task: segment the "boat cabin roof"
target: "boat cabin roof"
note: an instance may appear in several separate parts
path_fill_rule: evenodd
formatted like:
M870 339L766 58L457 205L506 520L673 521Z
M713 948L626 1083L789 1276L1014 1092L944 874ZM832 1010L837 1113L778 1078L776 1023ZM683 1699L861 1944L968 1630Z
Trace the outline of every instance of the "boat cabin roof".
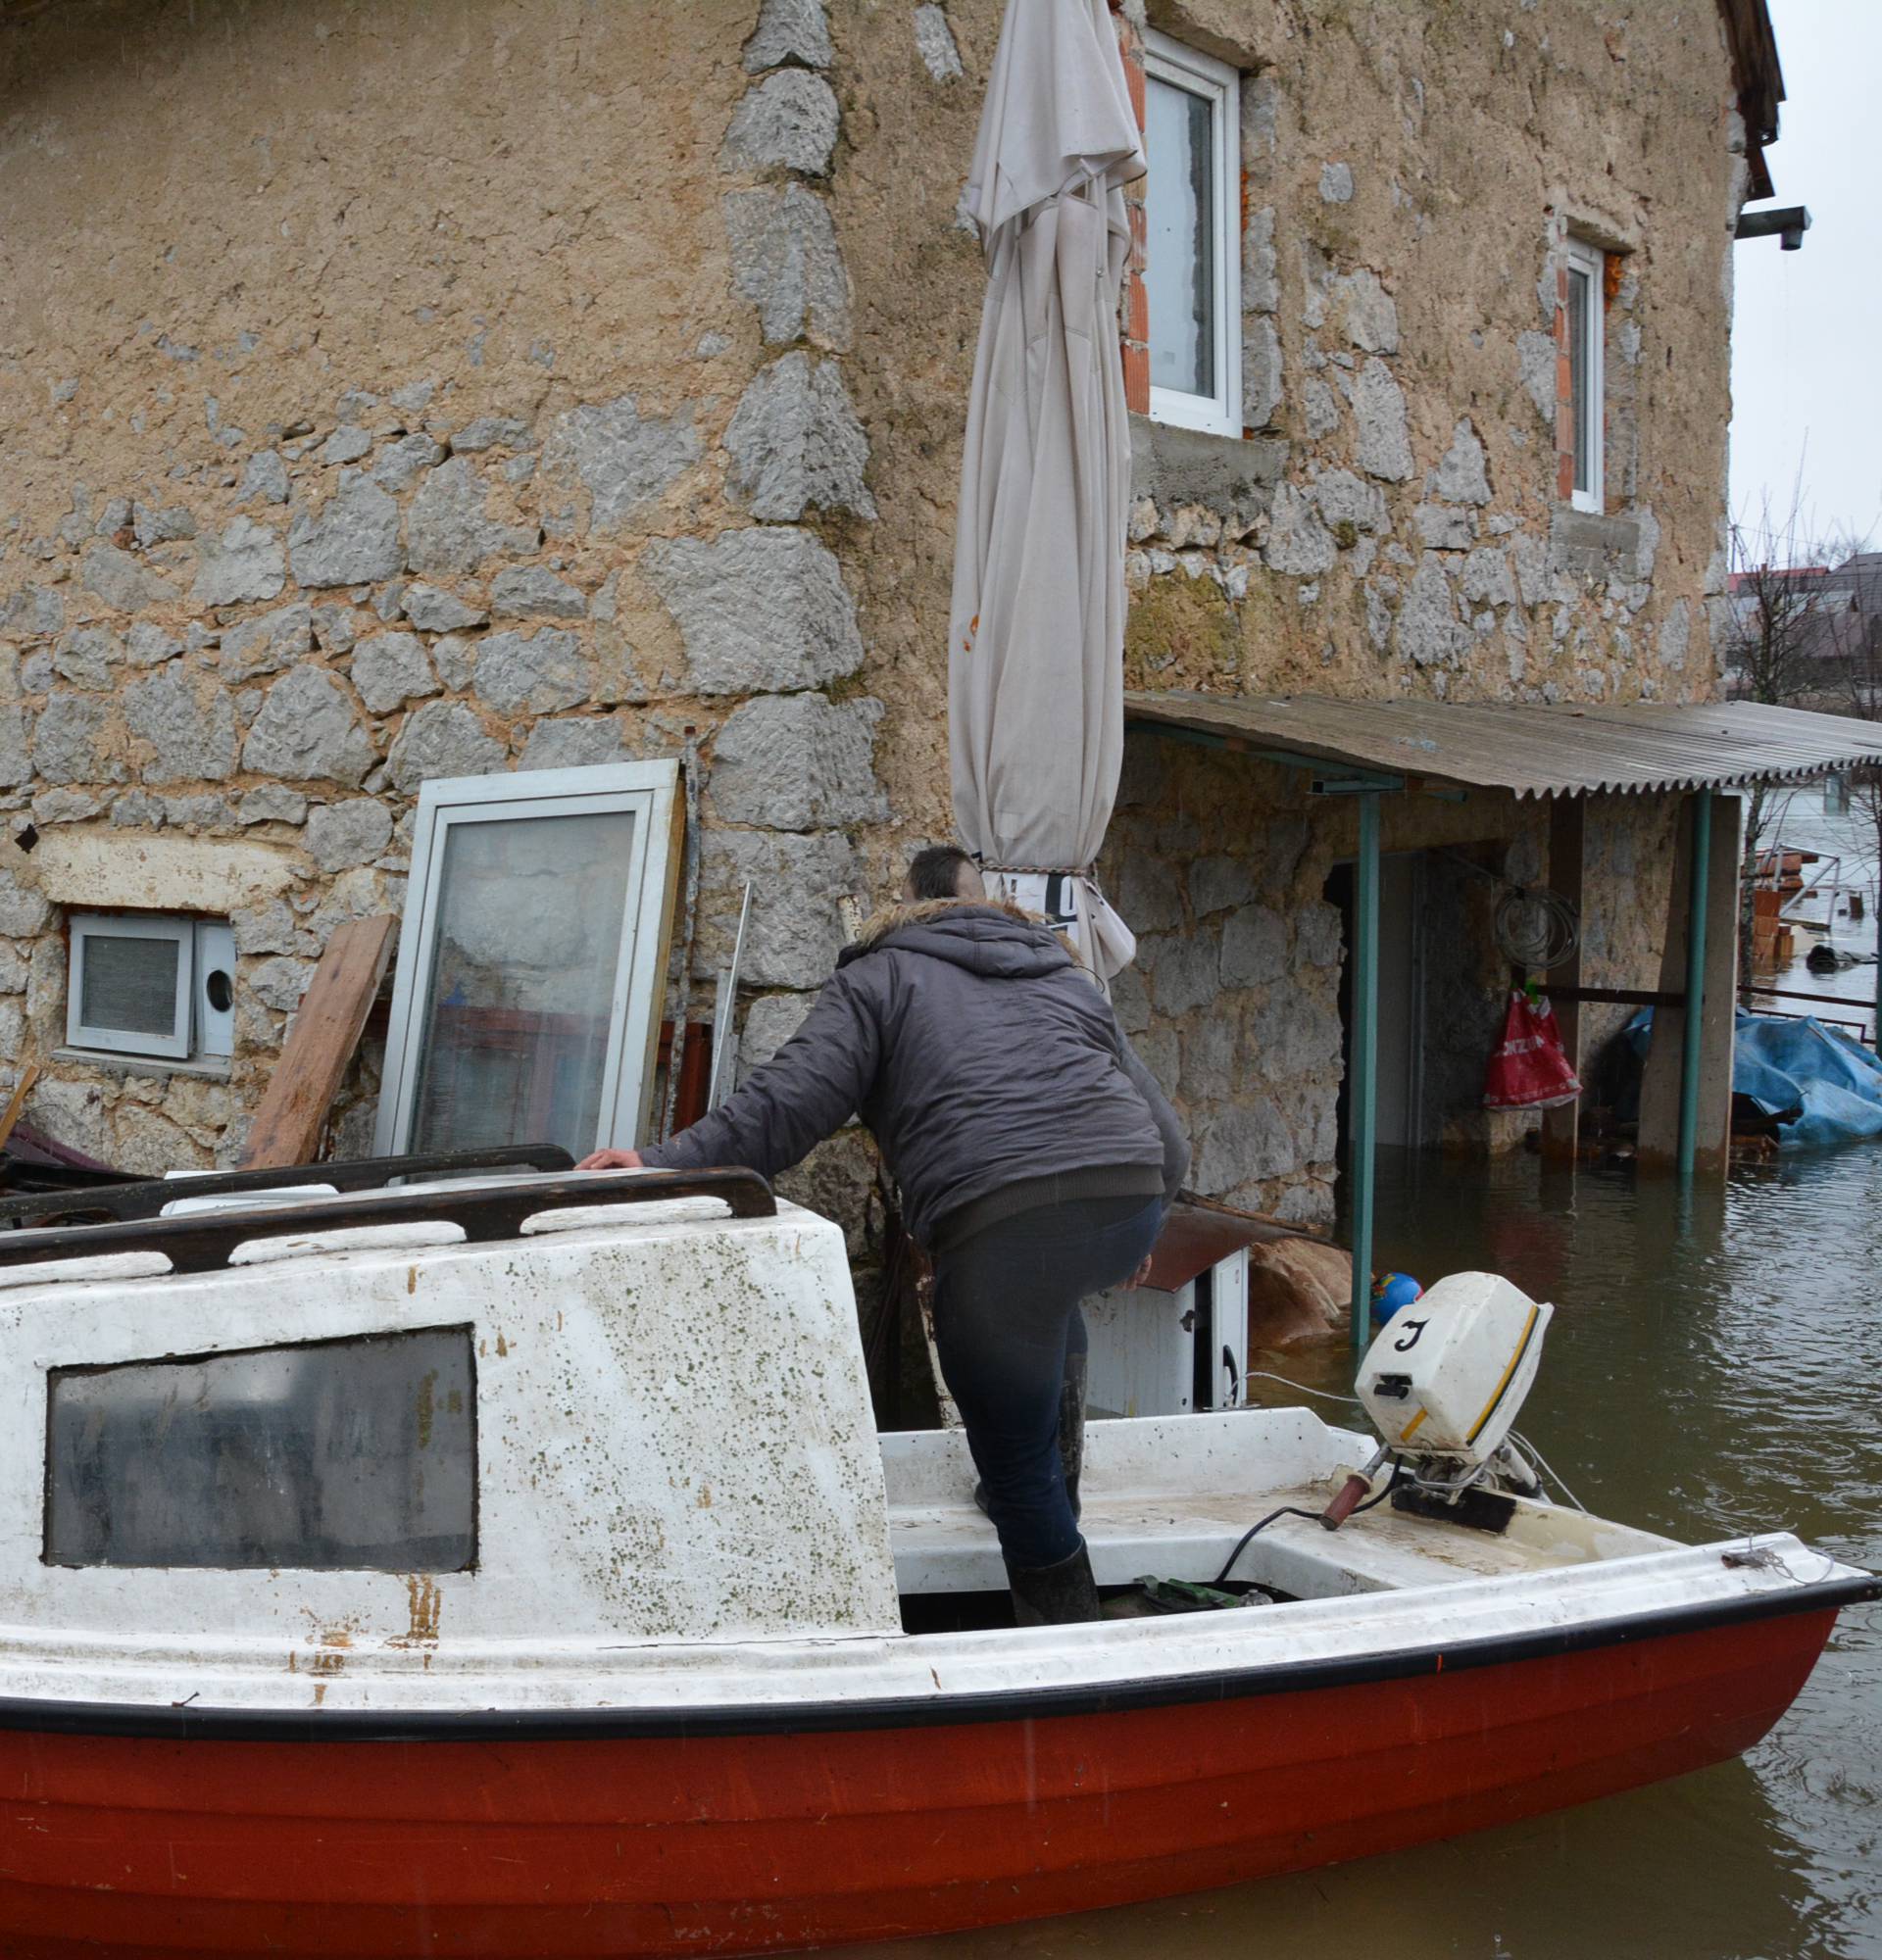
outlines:
M700 1641L889 1631L900 1627L880 1463L841 1230L780 1200L747 1172L682 1197L669 1173L455 1180L351 1199L317 1198L171 1219L0 1236L0 1623L38 1628L219 1629L236 1640L318 1637L322 1652L343 1652L349 1630L509 1642L535 1630L634 1641Z

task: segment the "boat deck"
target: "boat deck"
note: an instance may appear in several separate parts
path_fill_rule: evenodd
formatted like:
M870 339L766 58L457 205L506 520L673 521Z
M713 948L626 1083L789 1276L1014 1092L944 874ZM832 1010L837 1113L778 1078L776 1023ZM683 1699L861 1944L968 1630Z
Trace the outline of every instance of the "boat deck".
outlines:
M1317 1514L1345 1475L1369 1453L1366 1438L1328 1429L1302 1410L1247 1410L1213 1416L1093 1423L1088 1430L1081 1522L1100 1586L1126 1585L1143 1575L1212 1582L1251 1524L1285 1505ZM1547 1504L1521 1505L1502 1536L1400 1513L1384 1504L1328 1533L1312 1517L1279 1517L1252 1542L1236 1564L1234 1575L1298 1598L1328 1598L1477 1579L1518 1576L1668 1546L1668 1541ZM959 1432L928 1432L883 1438L891 1541L899 1590L905 1594L1002 1591L1007 1583L993 1527L972 1500L973 1472Z

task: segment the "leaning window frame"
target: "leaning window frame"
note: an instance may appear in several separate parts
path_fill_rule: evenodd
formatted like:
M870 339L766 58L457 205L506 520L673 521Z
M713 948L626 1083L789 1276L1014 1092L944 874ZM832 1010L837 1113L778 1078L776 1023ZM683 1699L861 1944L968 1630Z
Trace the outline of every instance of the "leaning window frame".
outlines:
M190 916L129 913L74 912L69 915L70 964L67 993L67 1047L74 1049L159 1060L188 1061L192 1055L196 920ZM171 1035L163 1036L89 1025L82 1018L84 980L89 942L103 937L173 941L179 949Z
M1570 272L1580 271L1588 278L1590 299L1583 322L1582 369L1587 400L1589 429L1587 485L1574 484L1569 501L1573 510L1599 514L1606 510L1605 434L1606 250L1591 241L1571 236L1564 241L1564 263ZM1583 406L1570 398L1570 420L1578 420ZM1564 297L1564 336L1569 318Z
M677 761L669 760L435 780L422 784L416 821L408 904L397 963L376 1129L375 1153L389 1155L406 1152L417 1117L425 989L436 940L439 880L451 828L460 823L632 809L636 817L623 911L621 957L618 958L595 1148L630 1148L647 1141L671 932L671 901L684 835Z
M1240 218L1241 206L1239 74L1233 67L1153 29L1145 33L1145 75L1206 98L1213 106L1215 284L1213 331L1218 387L1210 398L1151 384L1150 418L1168 425L1238 438L1242 434Z

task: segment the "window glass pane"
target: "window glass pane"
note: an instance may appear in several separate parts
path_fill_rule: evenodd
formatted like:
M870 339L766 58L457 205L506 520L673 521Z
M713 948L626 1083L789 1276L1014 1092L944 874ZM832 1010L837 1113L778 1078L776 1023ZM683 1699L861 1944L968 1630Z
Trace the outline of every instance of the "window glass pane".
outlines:
M410 1572L465 1569L474 1562L474 1396L470 1331L454 1328L91 1369L55 1370L51 1373L45 1558L59 1565L345 1568Z
M1215 216L1213 106L1210 99L1153 77L1147 87L1146 145L1148 155L1146 286L1150 318L1151 379L1154 385L1211 398L1216 391L1214 259Z
M596 1147L617 971L619 965L635 814L619 811L454 823L446 830L435 904L436 929L424 982L412 1152L539 1143L561 1144L579 1156Z
M174 938L148 938L87 933L80 940L80 1019L87 1027L165 1037L175 1035L179 944Z
M1593 489L1592 392L1592 364L1590 360L1590 333L1594 311L1593 281L1586 268L1570 266L1568 275L1567 330L1574 452L1574 487L1580 493Z

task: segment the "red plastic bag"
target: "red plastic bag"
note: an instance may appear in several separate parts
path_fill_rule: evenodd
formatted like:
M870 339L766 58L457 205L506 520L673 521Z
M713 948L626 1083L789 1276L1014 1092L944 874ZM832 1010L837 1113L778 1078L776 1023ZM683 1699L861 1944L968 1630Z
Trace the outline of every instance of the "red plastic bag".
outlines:
M1511 996L1501 1042L1491 1056L1486 1073L1484 1103L1488 1109L1545 1108L1571 1102L1581 1094L1581 1086L1563 1051L1555 1016L1546 997L1531 1001L1525 993L1515 990Z

